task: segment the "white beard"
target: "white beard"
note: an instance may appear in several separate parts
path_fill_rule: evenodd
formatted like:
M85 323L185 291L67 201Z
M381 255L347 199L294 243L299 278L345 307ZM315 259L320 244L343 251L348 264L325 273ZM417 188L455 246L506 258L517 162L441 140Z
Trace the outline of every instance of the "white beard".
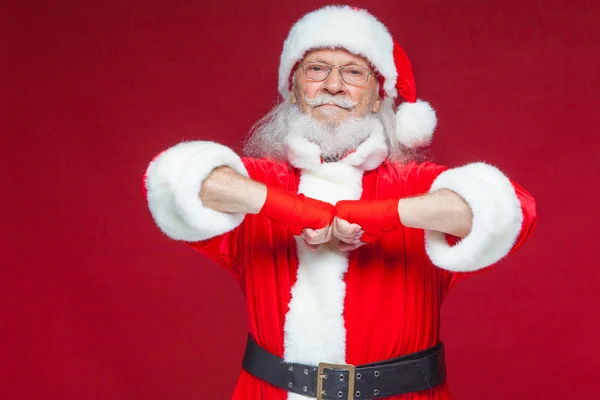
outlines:
M334 162L339 160L356 148L371 135L372 132L382 125L380 119L373 115L360 118L352 118L339 122L318 121L313 118L302 113L298 107L292 107L288 112L286 118L288 129L288 134L301 136L318 145L321 150L321 157L327 162Z
M287 160L285 141L289 134L293 132L318 145L321 149L322 155L332 159L342 157L348 152L357 148L359 144L368 138L371 133L382 127L393 157L403 159L393 135L395 131L395 114L392 100L387 99L382 102L380 111L361 118L354 118L338 123L321 123L302 113L298 106L285 101L280 103L258 121L253 127L244 144L244 154L249 157L264 158L281 161Z

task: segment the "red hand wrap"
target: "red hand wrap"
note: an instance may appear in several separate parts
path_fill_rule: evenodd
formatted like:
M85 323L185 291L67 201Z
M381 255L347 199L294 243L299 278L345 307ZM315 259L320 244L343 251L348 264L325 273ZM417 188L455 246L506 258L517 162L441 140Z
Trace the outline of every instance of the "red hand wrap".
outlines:
M362 201L347 200L339 201L336 205L336 216L341 219L360 225L364 232L361 238L362 241L366 243L374 241L377 237L386 232L402 227L398 210L399 199L394 199L390 200Z
M308 228L315 229L320 229L328 226L332 223L335 212L335 207L331 204L307 197L278 189L268 188L265 204L263 206L260 213L273 219L283 224L295 235L300 235L303 229Z

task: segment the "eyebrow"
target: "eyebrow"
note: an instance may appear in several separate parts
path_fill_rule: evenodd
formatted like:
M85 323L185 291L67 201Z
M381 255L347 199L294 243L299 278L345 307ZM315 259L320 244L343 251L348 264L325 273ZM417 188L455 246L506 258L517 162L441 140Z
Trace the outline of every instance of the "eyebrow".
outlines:
M344 66L348 66L352 65L361 67L365 68L369 68L369 66L367 65L362 65L362 63L359 63L355 61L351 61L343 64L339 64L339 65ZM314 60L307 60L304 62L317 62L321 63L335 65L323 60L318 57Z

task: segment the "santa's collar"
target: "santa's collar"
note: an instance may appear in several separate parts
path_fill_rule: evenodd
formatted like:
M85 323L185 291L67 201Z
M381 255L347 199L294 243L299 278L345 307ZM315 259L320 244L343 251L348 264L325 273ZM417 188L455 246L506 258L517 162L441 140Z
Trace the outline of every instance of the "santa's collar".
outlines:
M348 153L345 157L338 161L338 163L349 165L361 170L366 171L372 170L378 167L388 156L389 152L383 131L383 127L379 125L375 129L367 139L363 142L353 151ZM286 138L285 143L288 161L291 165L299 169L314 171L318 170L322 164L321 151L320 147L316 144L308 140L302 135L295 133L290 133Z

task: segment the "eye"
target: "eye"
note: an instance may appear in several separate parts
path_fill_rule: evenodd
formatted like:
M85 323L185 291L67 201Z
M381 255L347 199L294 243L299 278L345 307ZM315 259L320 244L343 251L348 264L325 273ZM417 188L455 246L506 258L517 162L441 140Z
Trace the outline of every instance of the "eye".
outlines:
M363 68L357 67L348 67L347 70L351 75L359 76L367 74L366 73L366 72Z
M307 66L308 71L319 72L324 70L324 68L322 65L318 64L311 64Z

